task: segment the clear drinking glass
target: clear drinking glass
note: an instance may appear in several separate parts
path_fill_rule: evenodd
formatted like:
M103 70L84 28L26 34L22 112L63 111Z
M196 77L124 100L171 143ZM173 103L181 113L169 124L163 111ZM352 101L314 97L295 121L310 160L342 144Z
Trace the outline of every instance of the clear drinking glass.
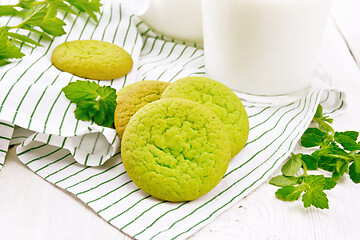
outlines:
M205 56L205 63L207 71L210 77L223 83L231 88L244 94L244 98L255 102L275 105L288 103L295 100L304 94L310 86L311 79L316 63L332 0L202 0L202 12Z
M147 0L149 5L147 10L139 16L146 24L157 32L171 38L184 41L197 43L201 45L203 36L202 34L201 11L201 0Z

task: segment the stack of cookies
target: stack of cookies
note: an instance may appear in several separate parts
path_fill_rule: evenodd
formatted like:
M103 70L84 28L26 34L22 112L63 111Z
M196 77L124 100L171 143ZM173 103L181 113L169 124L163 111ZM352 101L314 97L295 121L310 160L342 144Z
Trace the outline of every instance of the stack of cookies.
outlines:
M230 160L241 151L247 141L249 126L246 112L239 98L226 86L209 78L201 77L187 77L176 81L171 84L159 81L145 81L130 85L118 92L118 101L115 113L115 127L122 141L121 154L124 166L129 176L140 189L155 197L163 200L176 202L193 200L205 194L214 188L220 181L226 172Z

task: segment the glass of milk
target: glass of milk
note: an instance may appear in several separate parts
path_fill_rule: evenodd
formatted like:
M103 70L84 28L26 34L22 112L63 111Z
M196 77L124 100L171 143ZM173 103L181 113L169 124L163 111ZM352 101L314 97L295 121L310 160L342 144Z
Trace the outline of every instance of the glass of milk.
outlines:
M316 65L317 58L326 24L332 0L202 0L203 31L204 37L205 62L207 73L214 79L220 81L234 90L245 93L244 97L256 102L268 104L280 104L293 101L303 95L309 89L313 71Z
M148 4L148 7L145 12L138 16L151 28L157 32L165 36L179 40L195 43L202 45L202 40L203 36L202 31L201 0L147 0Z

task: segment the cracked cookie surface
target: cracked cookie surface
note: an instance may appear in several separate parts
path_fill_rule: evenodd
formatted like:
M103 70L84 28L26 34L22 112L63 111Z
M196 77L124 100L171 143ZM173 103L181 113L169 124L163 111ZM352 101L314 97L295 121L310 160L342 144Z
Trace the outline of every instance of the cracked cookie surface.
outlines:
M134 114L140 109L149 103L154 101L159 100L164 90L169 86L168 82L159 81L155 80L146 80L148 81L143 81L129 85L127 89L121 94L117 100L117 105L115 110L114 119L114 124L118 134L120 138L121 138L129 121Z
M131 89L144 82L149 81L147 80L143 81L135 82L126 86L122 88L118 91L117 90L116 96L117 94L116 102L119 102L121 96L123 95Z
M193 200L207 193L218 184L226 172L231 156L230 141L225 126L212 111L200 104L186 99L175 98L155 101L140 109L130 120L123 136L121 150L121 154L124 166L129 176L138 187L150 195L163 200L176 202Z
M248 116L244 107L243 106L241 101L228 87L221 83L211 79L203 77L186 77L173 82L163 93L160 99L171 98L183 98L195 101L204 105L213 111L221 120L225 125L231 142L232 156L233 157L239 153L245 145L248 138L249 128Z
M51 59L54 66L63 71L68 72L77 76L90 79L103 80L109 80L119 78L127 74L132 69L133 61L130 55L122 48L114 44L103 41L93 40L76 40L74 41L66 42L56 47L53 52Z

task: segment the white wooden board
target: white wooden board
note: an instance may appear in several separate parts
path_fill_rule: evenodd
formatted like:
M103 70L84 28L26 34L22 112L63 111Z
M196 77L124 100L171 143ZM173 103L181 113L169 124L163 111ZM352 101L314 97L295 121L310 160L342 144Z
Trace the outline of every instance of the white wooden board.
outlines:
M193 236L190 239L316 239L360 239L360 229L357 225L360 221L360 209L357 204L360 197L360 185L355 185L348 179L343 179L333 190L329 192L330 210L304 209L301 202L288 203L277 200L274 194L277 188L265 183ZM41 179L18 161L13 149L7 157L6 163L0 174L0 239L125 239L129 238L103 220L87 207L75 198ZM347 45L334 22L330 20L319 59L320 67L331 76L333 86L342 88L346 92L348 100L348 110L335 119L334 126L336 130L355 130L360 131L360 113L359 109L360 99L360 73L359 68L350 53ZM360 33L359 25L348 26L344 18L349 16L344 16L333 10L334 18L340 27L340 22L347 26L341 28L348 42L360 42L360 38L356 38ZM349 4L354 3L354 8L360 5L358 0L336 0L335 4L342 2ZM349 11L348 15L355 14L359 17L359 12ZM352 44L355 49L360 49L356 44Z

